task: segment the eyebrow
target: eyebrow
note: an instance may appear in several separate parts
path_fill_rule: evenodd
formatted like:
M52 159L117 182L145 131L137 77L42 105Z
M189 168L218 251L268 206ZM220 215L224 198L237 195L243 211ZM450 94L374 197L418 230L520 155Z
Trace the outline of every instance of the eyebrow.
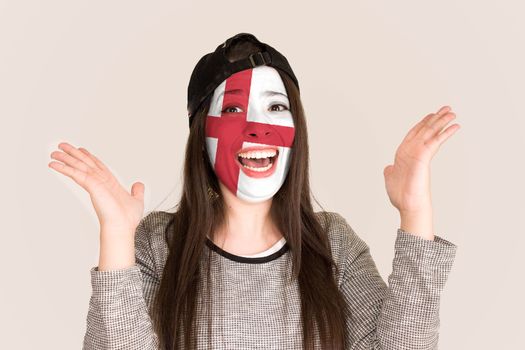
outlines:
M269 91L265 91L264 94L269 96L280 95L284 96L284 97L288 98L289 97L285 94L280 92L273 91L267 90Z
M224 91L220 93L217 97L216 102L219 100L222 95L226 94L243 95L241 94L245 91L242 89L233 89L225 91ZM269 90L266 91L264 91L263 94L268 96L281 95L287 98L289 97L285 94L280 92Z
M220 93L217 97L215 102L217 103L222 95L227 94L229 94L242 95L243 91L242 89L233 89L225 91L224 91Z

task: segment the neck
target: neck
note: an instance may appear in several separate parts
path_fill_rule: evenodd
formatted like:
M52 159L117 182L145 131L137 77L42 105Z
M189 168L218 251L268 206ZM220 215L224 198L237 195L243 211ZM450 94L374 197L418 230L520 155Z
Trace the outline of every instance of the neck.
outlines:
M248 251L260 249L261 246L272 244L282 237L276 228L270 214L270 210L272 203L272 198L258 203L251 203L243 201L230 192L222 183L220 183L221 191L224 201L226 209L226 216L225 225L217 229L216 236L216 240L222 244L231 246L244 247Z

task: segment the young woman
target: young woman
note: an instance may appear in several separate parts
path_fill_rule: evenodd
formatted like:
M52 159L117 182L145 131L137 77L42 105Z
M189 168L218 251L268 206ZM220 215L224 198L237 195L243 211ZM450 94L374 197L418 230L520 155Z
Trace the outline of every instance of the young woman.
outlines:
M135 182L130 193L120 185L101 160L83 148L61 142L49 166L74 180L89 193L100 222L100 263L90 271L93 290L89 305L84 349L396 349L437 349L440 295L452 266L457 246L433 233L430 193L430 161L440 146L460 125L455 124L440 132L455 116L448 106L426 116L409 131L396 153L394 164L383 170L390 202L400 211L401 224L397 231L393 269L387 285L379 274L368 247L340 214L324 211L314 212L311 201L308 172L308 144L305 118L300 99L298 82L284 55L247 33L239 33L200 59L193 71L188 89L189 136L187 141L182 195L175 212L153 211L143 217L144 184Z

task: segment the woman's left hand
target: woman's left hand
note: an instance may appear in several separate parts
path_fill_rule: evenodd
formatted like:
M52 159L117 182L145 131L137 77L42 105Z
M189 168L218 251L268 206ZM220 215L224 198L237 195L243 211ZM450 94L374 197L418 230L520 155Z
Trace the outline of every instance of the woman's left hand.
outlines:
M430 161L442 144L460 128L460 124L453 124L441 132L445 125L455 118L450 106L443 106L438 112L429 114L416 124L408 133L396 151L394 164L384 167L384 174L387 193L392 204L404 215L410 216L414 213L423 213L431 211L430 174Z

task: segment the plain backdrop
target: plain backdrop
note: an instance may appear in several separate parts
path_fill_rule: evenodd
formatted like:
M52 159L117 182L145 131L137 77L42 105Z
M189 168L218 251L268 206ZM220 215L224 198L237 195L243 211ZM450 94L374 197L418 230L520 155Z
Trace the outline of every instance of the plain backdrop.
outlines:
M169 209L176 204L180 191L182 163L188 130L186 115L186 88L196 61L235 33L249 32L285 54L299 79L307 120L311 155L311 183L313 193L326 210L340 212L367 243L385 281L391 272L399 214L389 201L384 185L383 168L392 162L397 147L410 128L427 114L450 104L461 128L444 143L432 161L431 179L435 233L459 246L457 255L441 299L440 349L481 349L522 348L525 325L524 239L525 193L524 137L525 59L525 6L519 1L286 1L20 1L0 1L0 76L2 236L0 306L1 349L81 349L91 289L89 269L98 264L99 226L88 193L67 177L48 167L51 154L62 140L86 148L101 158L128 189L135 180L146 184L146 211Z

